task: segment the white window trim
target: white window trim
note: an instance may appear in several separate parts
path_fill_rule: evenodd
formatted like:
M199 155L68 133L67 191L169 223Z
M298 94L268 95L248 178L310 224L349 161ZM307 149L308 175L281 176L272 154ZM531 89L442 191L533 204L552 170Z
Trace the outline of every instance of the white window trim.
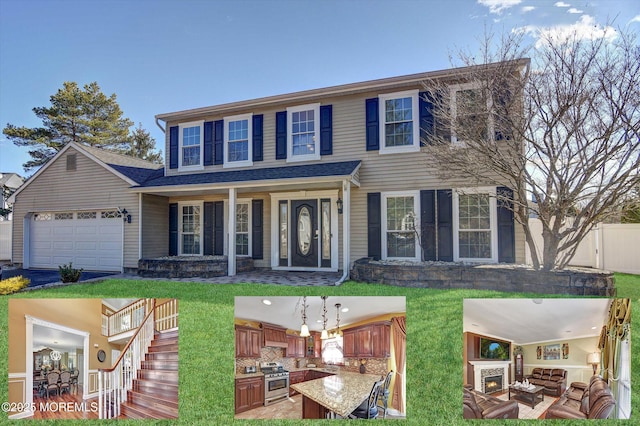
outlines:
M179 153L179 158L178 171L190 171L203 170L204 145L203 141L204 137L203 132L204 131L203 127L204 121L194 121L196 122L179 123L179 141L178 145ZM188 166L183 166L183 128L188 128L191 127L200 127L200 139L199 143L200 153L200 161L198 165Z
M379 132L380 145L379 154L392 154L399 153L416 152L420 151L420 131L419 108L419 90L415 90L405 91L379 95L379 117L380 119ZM405 98L412 97L413 144L399 147L386 147L386 122L385 118L386 114L385 101L390 99Z
M476 188L457 188L453 189L452 209L453 219L453 251L454 261L459 261L477 263L498 263L498 246L497 223L497 212L496 187L478 187ZM461 258L459 254L459 194L469 195L478 194L488 194L490 204L491 248L491 258Z
M387 199L390 198L412 196L414 199L414 223L416 227L420 220L420 192L416 190L417 191L405 191L383 192L381 194L382 203L381 208L381 217L382 239L381 243L382 247L382 260L396 260L415 261L417 262L421 260L421 247L419 243L419 238L421 238L420 232L415 233L415 255L412 257L389 257L387 254L387 243L388 239L387 234Z
M451 105L451 142L454 147L466 147L466 142L462 140L458 140L456 133L457 109L457 92L466 90L483 89L483 86L481 82L476 81L476 82L457 84L449 86ZM488 118L487 131L490 138L494 139L494 127L492 114L488 113L492 110L492 100L491 96L488 96L487 101L487 110Z
M320 103L314 103L287 108L287 157L286 162L296 162L305 161L320 160ZM314 110L314 134L313 138L315 146L314 154L300 155L293 156L293 149L292 145L293 141L292 132L293 124L292 115L293 113L308 110Z
M237 223L237 211L238 205L243 204L248 204L248 232L247 230L248 238L248 255L242 255L236 254L237 257L252 257L252 230L253 226L252 219L252 198L240 198L236 200L236 225ZM234 242L234 250L237 249L235 240ZM235 234L237 235L238 233L236 230Z
M189 202L178 203L178 212L179 210L178 219L178 252L180 256L203 256L203 226L204 214L203 201L187 201ZM183 238L182 240L183 232L182 233L183 226L183 215L182 208L185 206L200 206L200 220L199 227L200 231L199 236L199 254L187 254L183 253Z
M253 113L246 114L224 117L224 154L223 168L246 167L253 165L252 157L253 159L252 146L253 145L252 138L252 121ZM248 146L248 159L243 161L229 161L229 122L238 121L240 120L248 120L248 138L247 142Z

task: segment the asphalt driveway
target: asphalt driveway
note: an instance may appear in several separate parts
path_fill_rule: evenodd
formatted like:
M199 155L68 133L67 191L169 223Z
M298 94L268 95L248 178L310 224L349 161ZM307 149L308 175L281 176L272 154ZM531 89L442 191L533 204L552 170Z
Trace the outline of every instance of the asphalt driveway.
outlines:
M14 269L5 270L3 267L1 274L1 279L5 279L16 276L22 276L30 280L29 288L37 287L52 283L61 282L60 275L58 270L36 270ZM95 278L105 277L118 274L118 272L93 272L83 271L79 281L83 281Z

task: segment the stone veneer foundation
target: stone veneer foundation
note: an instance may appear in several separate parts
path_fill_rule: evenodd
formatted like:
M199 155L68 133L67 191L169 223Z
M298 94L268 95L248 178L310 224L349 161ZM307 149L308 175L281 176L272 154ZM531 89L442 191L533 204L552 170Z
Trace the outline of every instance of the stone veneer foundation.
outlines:
M537 271L524 266L503 264L491 265L474 265L440 262L424 262L420 263L375 261L369 258L363 258L356 261L351 272L351 279L371 283L381 283L406 287L417 287L443 289L453 289L458 288L492 290L511 292L525 292L545 294L565 294L581 296L615 296L616 292L613 272L593 270L583 268L572 268L559 271Z
M138 263L138 275L143 277L158 278L188 278L195 277L208 278L226 276L228 268L228 260L226 256L169 256L155 259L141 259ZM247 272L254 270L253 259L248 257L236 257L236 266L237 272Z

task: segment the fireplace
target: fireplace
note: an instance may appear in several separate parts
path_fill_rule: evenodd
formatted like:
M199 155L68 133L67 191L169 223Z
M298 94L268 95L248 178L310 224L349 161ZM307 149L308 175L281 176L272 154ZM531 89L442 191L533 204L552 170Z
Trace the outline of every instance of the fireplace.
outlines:
M501 374L497 376L493 376L484 378L484 388L483 392L487 394L495 393L496 392L501 391L503 386L502 381L503 379Z

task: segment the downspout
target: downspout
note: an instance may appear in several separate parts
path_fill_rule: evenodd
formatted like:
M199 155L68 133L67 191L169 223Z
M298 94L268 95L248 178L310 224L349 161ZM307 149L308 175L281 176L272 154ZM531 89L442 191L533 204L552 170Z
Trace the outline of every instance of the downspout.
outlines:
M348 279L350 271L350 229L349 225L350 221L350 180L343 180L342 184L343 200L343 275L334 285L338 286Z

